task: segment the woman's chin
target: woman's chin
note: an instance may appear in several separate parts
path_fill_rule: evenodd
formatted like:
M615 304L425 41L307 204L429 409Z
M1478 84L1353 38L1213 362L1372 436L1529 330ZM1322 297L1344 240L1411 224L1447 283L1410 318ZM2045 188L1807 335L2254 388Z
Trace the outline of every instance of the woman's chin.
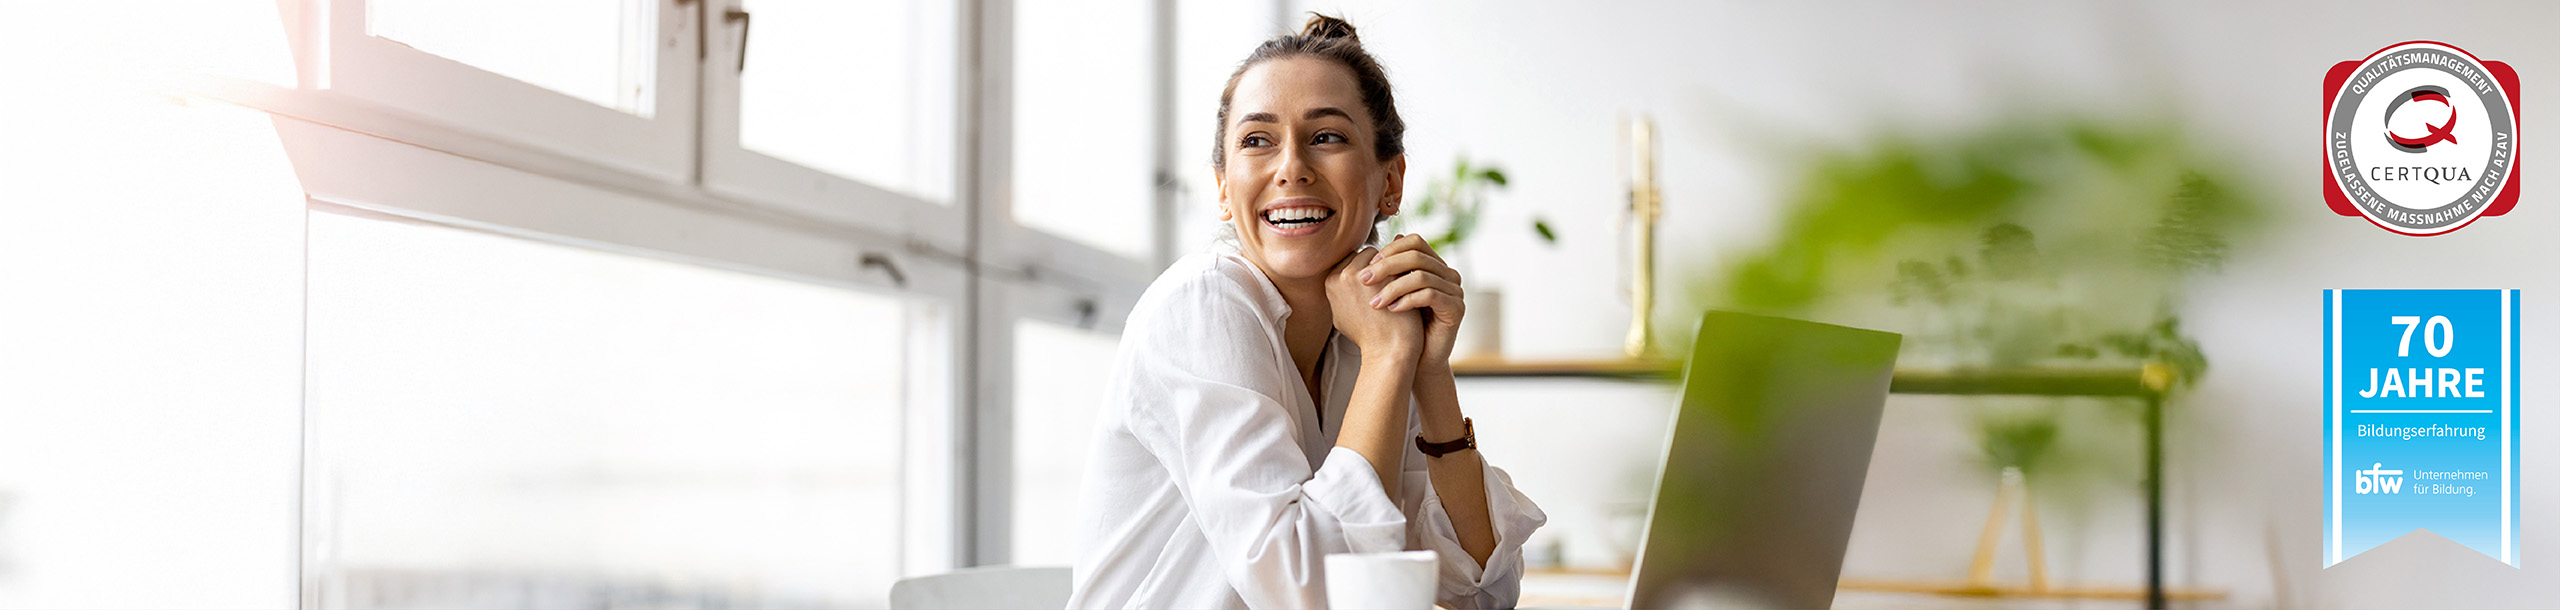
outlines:
M1297 279L1318 279L1326 275L1348 253L1328 254L1308 248L1264 251L1261 261L1265 266L1264 272L1276 278Z

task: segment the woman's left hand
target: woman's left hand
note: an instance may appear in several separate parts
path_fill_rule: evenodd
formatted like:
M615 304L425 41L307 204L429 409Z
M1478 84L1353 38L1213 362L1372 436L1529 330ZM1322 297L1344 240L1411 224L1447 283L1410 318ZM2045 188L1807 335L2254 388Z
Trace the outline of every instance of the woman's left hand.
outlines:
M1464 293L1461 276L1436 254L1425 239L1418 235L1401 235L1380 247L1378 254L1360 274L1359 279L1363 285L1381 285L1377 298L1369 303L1370 307L1399 312L1425 309L1426 328L1422 363L1445 367L1451 355L1456 334L1465 313Z

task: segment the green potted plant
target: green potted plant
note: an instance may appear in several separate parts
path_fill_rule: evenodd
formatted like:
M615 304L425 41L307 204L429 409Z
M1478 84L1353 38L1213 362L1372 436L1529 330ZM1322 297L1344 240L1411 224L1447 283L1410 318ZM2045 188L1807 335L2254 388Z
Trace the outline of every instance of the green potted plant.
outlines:
M1488 192L1508 187L1508 177L1500 167L1490 164L1476 165L1461 154L1448 173L1432 178L1408 211L1393 218L1389 226L1395 234L1414 233L1423 235L1435 252L1463 272L1467 270L1465 251L1485 212ZM1483 284L1467 285L1468 315L1453 350L1459 358L1494 358L1501 353L1502 292L1498 286ZM1556 232L1543 216L1532 218L1530 229L1543 243L1551 245L1557 241Z

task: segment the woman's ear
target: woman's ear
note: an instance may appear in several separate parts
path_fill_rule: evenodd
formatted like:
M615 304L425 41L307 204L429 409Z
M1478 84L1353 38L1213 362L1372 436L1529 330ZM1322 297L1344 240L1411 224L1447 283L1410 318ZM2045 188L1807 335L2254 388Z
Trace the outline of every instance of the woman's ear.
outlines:
M1213 177L1218 195L1219 207L1219 220L1224 222L1233 220L1233 211L1229 201L1226 178L1222 172L1213 172Z
M1404 189L1404 176L1407 167L1406 156L1399 154L1385 163L1386 183L1381 199L1380 212L1383 216L1393 216L1400 212L1402 194Z

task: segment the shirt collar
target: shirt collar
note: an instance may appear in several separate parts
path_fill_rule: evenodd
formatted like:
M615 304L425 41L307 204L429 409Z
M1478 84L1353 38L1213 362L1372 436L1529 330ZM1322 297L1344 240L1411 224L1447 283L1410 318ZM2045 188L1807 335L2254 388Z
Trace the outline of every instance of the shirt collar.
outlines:
M1229 259L1248 270L1257 281L1253 287L1259 292L1265 306L1275 313L1275 323L1285 324L1293 311L1268 275L1249 259L1242 254L1239 245L1230 241L1221 240L1215 248L1218 255Z

